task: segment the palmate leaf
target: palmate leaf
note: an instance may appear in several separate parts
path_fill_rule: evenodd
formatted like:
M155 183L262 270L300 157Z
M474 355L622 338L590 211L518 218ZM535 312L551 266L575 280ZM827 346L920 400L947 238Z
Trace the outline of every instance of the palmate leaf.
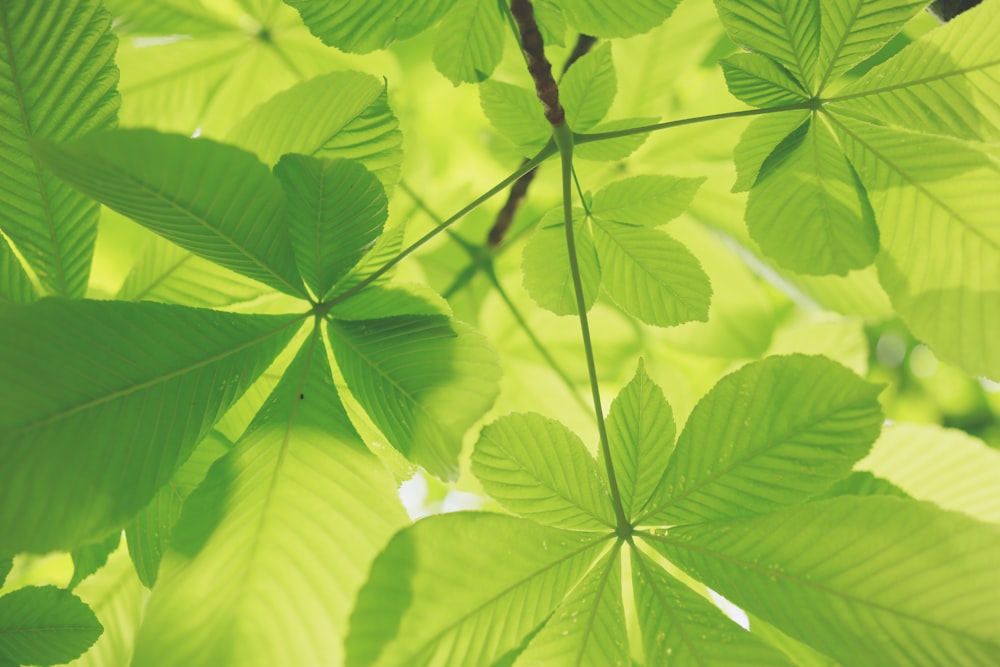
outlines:
M669 463L650 502L638 520L640 524L687 524L756 514L805 500L849 473L854 463L865 455L881 429L882 415L877 399L880 387L867 383L839 364L822 357L794 355L768 358L749 365L723 378L696 406L686 424Z
M433 61L438 70L457 86L462 82L477 83L489 77L502 58L505 30L504 17L496 0L457 0L455 5L445 17L439 26L433 52Z
M647 667L728 666L736 667L792 665L790 661L778 651L734 623L717 607L668 574L650 558L638 550L633 550L632 569L636 603Z
M823 275L833 273L845 276L849 270L862 268L872 263L879 249L878 228L865 191L835 138L822 119L814 115L812 119L801 125L780 142L762 166L747 202L746 221L751 236L760 246L763 252L784 267L801 273Z
M110 31L111 18L97 0L55 0L41 3L28 0L5 0L0 6L0 196L5 204L0 209L0 227L22 254L48 292L65 297L82 297L87 287L99 213L97 205L53 176L33 155L29 143L38 138L60 141L75 139L95 130L108 129L115 124L119 101L116 85L119 77L113 61L117 41Z
M867 188L879 224L882 250L878 261L879 277L894 306L916 336L931 345L938 354L977 374L1000 379L1000 349L994 343L1000 335L1000 231L995 211L1000 210L1000 166L974 147L956 140L870 124L837 114L830 116L847 154Z
M545 215L524 249L522 265L525 288L538 304L557 315L576 315L578 308L562 219L564 215L562 209L556 209ZM601 278L601 269L590 228L581 210L574 210L574 238L584 297L584 304L589 311L598 297Z
M739 53L720 60L729 90L735 97L755 107L769 107L800 102L807 100L807 95L800 85L786 69L768 57L755 53Z
M252 155L232 146L202 139L198 140L146 130L117 130L64 145L37 144L37 153L59 176L87 194L194 253L286 293L304 297L285 221L285 199L282 190L268 170Z
M376 177L360 163L344 159L326 160L290 154L282 157L274 170L287 195L289 227L292 245L300 272L307 286L318 299L324 298L335 284L355 266L380 235L388 215L388 202L383 187Z
M511 511L541 523L569 529L607 531L615 527L610 495L604 485L596 462L576 435L559 422L534 413L520 413L503 417L483 429L472 456L472 470L490 495Z
M559 0L559 5L563 10L570 25L580 32L600 37L626 37L649 31L667 19L681 0L621 0L612 4L597 0Z
M455 4L456 0L391 0L375 3L364 0L339 0L333 3L322 0L285 0L286 4L296 9L312 33L329 45L348 52L365 53L388 47L394 41L407 39L418 34L438 21Z
M103 631L102 625L88 606L72 593L52 586L29 586L0 597L0 662L9 662L16 665L36 665L45 666L68 662L83 653L96 641Z
M285 373L263 409L234 449L216 462L202 486L189 497L140 629L133 665L204 667L343 664L342 629L346 626L352 602L374 555L407 519L394 493L393 479L379 460L365 448L342 407L331 377L318 327Z
M775 150L776 146L811 117L811 112L805 110L778 112L756 118L747 126L734 150L733 157L738 179L733 185L732 192L742 192L750 190L759 177L765 165L773 169L781 164L777 160L768 163L767 159Z
M70 550L106 536L147 503L197 441L257 377L292 336L302 316L248 316L148 303L44 300L33 305L0 308L0 326L5 342L0 348L0 468L0 553Z
M321 75L283 91L257 107L235 126L227 136L227 140L256 154L266 164L275 164L284 153L296 153L318 158L357 160L376 175L388 190L399 182L402 160L402 137L398 122L389 106L384 80L359 72L343 71Z
M488 666L508 652L520 646L525 637L546 620L566 594L581 579L607 542L603 536L542 526L524 519L487 513L454 513L429 517L398 533L375 561L368 580L359 593L346 642L348 667L419 667L425 665L464 667Z
M834 657L842 664L988 665L1000 661L1000 588L996 587L997 565L1000 560L1000 532L995 528L926 504L896 498L876 497L844 497L787 508L762 516L670 529L667 535L643 538L663 555L729 599L794 637Z

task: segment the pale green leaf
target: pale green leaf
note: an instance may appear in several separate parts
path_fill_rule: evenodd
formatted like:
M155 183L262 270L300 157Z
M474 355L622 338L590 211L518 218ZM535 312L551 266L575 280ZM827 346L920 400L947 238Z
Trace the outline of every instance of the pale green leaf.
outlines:
M796 79L811 93L814 79L814 70L820 44L820 0L763 0L749 4L742 0L715 0L715 4L722 22L732 40L750 50L770 57L788 68Z
M785 68L766 56L756 53L739 53L720 60L729 90L734 96L752 106L759 107L770 107L801 102L806 100L808 96L799 84Z
M624 160L641 147L649 137L649 133L639 133L625 136L579 143L574 148L574 158L597 161L611 161ZM590 128L589 133L595 134L599 133L633 129L653 124L659 121L660 117L634 117L614 120L600 123Z
M672 326L686 322L707 320L712 290L707 276L698 261L687 248L663 232L646 227L637 227L594 218L595 245L602 270L602 284L613 300L627 312L647 323L659 326Z
M627 37L648 31L665 21L679 4L680 0L618 0L612 4L602 0L560 0L560 4L571 26L579 32L601 37Z
M554 0L532 0L534 15L545 45L551 45L565 46L565 37L567 29L566 19L559 4Z
M760 513L807 499L849 473L854 463L866 455L880 430L883 418L877 398L881 388L866 382L836 362L817 356L792 355L765 359L746 366L723 378L696 406L683 429L673 456L642 519L642 523L679 524L712 521Z
M831 117L846 151L868 191L879 225L882 251L878 261L880 281L914 335L931 345L940 357L951 360L974 374L1000 379L1000 315L1000 225L996 214L1000 207L1000 166L970 145L955 140L869 124L838 115Z
M982 521L1000 524L1000 495L996 492L1000 481L1000 451L961 431L928 424L895 424L886 428L868 456L857 465L860 469L872 471L890 481L917 498L934 502L946 509L963 512Z
M465 432L492 405L498 391L499 367L495 354L481 335L470 327L442 316L385 313L377 319L354 321L332 320L329 325L330 341L339 367L351 392L394 448L438 477L451 478L457 474L457 458Z
M865 76L841 90L827 104L828 108L855 116L861 116L879 124L890 124L926 132L987 141L1000 140L1000 41L993 38L1000 30L1000 3L986 2L917 40L893 58L869 71Z
M51 586L29 586L0 597L0 660L8 660L16 664L48 666L69 661L86 651L100 636L103 629L91 609L76 596L68 591Z
M483 429L472 456L472 470L488 493L510 511L541 523L569 529L607 531L616 525L610 495L604 485L597 463L577 436L560 422L532 413L518 413L502 417Z
M456 0L387 0L376 2L365 0L338 0L332 3L325 0L285 0L286 4L296 9L311 32L326 44L348 52L365 53L388 47L393 41L409 39L436 23L454 5Z
M779 144L805 122L810 116L810 112L806 110L801 111L772 113L756 118L747 126L735 148L733 157L737 173L737 181L733 184L732 193L749 191L757 180L768 158ZM772 169L775 163L771 162Z
M121 539L121 532L117 530L103 541L85 545L73 551L71 555L74 566L73 575L67 587L70 590L74 589L78 584L102 568L106 563L109 557L119 546Z
M993 526L983 525L959 514L942 511L929 504L882 496L844 497L787 508L762 516L671 529L665 536L646 538L649 543L679 566L748 611L846 665L990 665L1000 660L1000 587L996 586L1000 547L1000 532Z
M188 498L138 636L133 667L248 667L343 664L342 635L356 594L375 555L406 519L387 469L364 446L350 422L333 385L325 349L317 327L237 446L213 465L203 485Z
M406 227L405 223L395 225L384 231L376 240L371 248L354 268L344 278L339 281L330 294L330 298L335 298L352 288L363 280L366 280L377 271L381 271L387 263L397 258L402 250ZM395 273L394 268L381 273L370 285L375 286L382 285L389 282Z
M594 127L606 115L612 104L617 90L617 80L613 63L610 43L605 43L578 59L564 75L559 85L560 101L565 110L567 124L576 132L584 132Z
M626 664L629 654L622 596L620 550L615 548L592 568L588 574L561 604L538 634L532 638L526 649L514 663L514 667L606 667Z
M476 83L483 81L494 71L502 56L506 26L497 0L457 0L456 4L446 16L438 29L432 57L436 68L456 86L463 82Z
M894 496L902 498L910 498L910 495L892 483L869 472L856 470L846 477L834 483L821 494L815 496L812 500L831 498L841 496L859 496L882 495Z
M445 299L428 287L418 284L403 284L397 283L390 285L369 285L347 300L334 304L330 309L330 315L334 320L356 321L377 319L388 316L405 315L427 315L431 316L450 315L450 307Z
M568 591L582 578L606 542L606 537L548 527L524 519L487 513L454 513L429 517L397 534L373 565L369 579L358 596L346 642L348 667L464 667L489 666L510 650L517 648L525 637L547 619Z
M632 224L653 227L662 225L677 217L688 208L704 178L690 178L661 175L639 175L611 183L595 193L590 209L595 217Z
M544 308L558 315L576 315L578 310L565 234L562 208L545 215L524 249L522 262L524 286L535 301ZM582 284L585 305L588 310L593 306L599 292L601 269L589 227L582 216L582 211L574 210L574 237Z
M28 0L6 0L0 4L0 196L4 205L0 209L0 227L26 260L47 292L66 297L82 297L87 286L96 234L99 206L54 177L33 155L30 142L38 138L56 141L69 141L93 131L114 127L119 101L117 90L118 73L113 61L117 41L110 31L111 17L97 0L53 0L45 3Z
M199 442L192 453L171 478L157 493L149 504L135 515L125 529L129 555L139 580L148 588L152 588L157 579L160 562L169 545L173 530L180 517L185 500L204 479L213 463L231 449L232 445L220 432L212 431Z
M288 204L288 222L293 249L300 272L307 286L318 299L324 298L335 284L351 270L371 247L381 232L388 216L388 202L383 188L378 179L359 162L341 159L325 160L290 154L282 157L274 171L286 192Z
M637 612L647 667L735 667L780 666L791 667L792 663L779 652L734 623L716 606L667 573L651 559L637 550L633 550L632 569Z
M801 125L778 145L762 166L747 202L746 221L751 236L765 254L783 267L797 272L815 275L833 274L846 275L849 270L862 268L873 263L879 248L879 231L865 191L832 133L821 119L814 117L811 121Z
M661 390L647 375L641 360L634 377L621 391L611 405L606 424L611 454L625 516L631 520L645 506L656 486L673 450L676 428L672 411Z
M220 16L209 10L201 0L157 0L153 2L146 0L104 0L105 5L115 18L115 31L121 35L209 35L231 29L231 25L222 20Z
M37 297L33 284L4 236L0 235L0 304L23 304L33 302Z
M157 489L169 479L181 459L264 369L294 333L301 316L247 316L150 303L99 302L46 299L32 305L0 308L0 330L5 334L0 350L0 453L5 465L0 468L0 552L70 550L105 536L149 502Z
M64 145L38 144L38 154L59 176L106 205L194 253L288 294L303 295L302 283L297 271L285 220L285 197L274 177L254 156L235 147L211 141L157 133L149 130L117 130Z
M817 66L818 89L822 91L827 82L878 51L893 37L901 31L906 23L928 3L923 0L821 0L820 5L822 28Z
M275 164L283 154L294 153L329 159L343 158L359 161L389 189L399 181L402 161L402 137L397 120L389 106L384 80L360 72L342 71L318 76L278 94L256 108L234 127L227 137L228 141L254 152L266 164Z
M552 135L552 129L545 118L541 104L534 92L526 88L502 82L490 80L479 85L480 102L483 112L495 128L527 155L536 153L548 142Z

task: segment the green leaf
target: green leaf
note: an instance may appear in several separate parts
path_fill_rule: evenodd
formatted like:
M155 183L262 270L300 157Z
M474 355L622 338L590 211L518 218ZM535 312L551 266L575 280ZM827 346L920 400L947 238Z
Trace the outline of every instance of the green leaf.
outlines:
M773 169L777 164L776 160L768 163L767 159L781 142L810 118L811 112L804 110L799 111L771 113L754 119L743 132L734 150L734 161L738 176L732 189L733 193L749 191L760 176L762 168L766 165Z
M438 70L456 86L463 82L477 83L487 79L502 58L505 23L496 0L457 0L455 7L447 14L438 29L433 52L433 61Z
M828 81L877 52L893 37L901 31L906 23L928 3L923 0L825 0L820 3L822 31L820 38L819 55L816 66L819 83L818 90L822 91Z
M0 183L0 227L32 268L47 292L68 297L83 297L88 281L99 216L99 206L54 177L32 154L30 143L38 138L64 142L97 130L114 127L119 103L117 89L118 74L113 59L117 41L110 31L112 18L97 0L56 0L41 3L24 0L5 0L0 6L0 152L4 161Z
M832 498L840 496L860 496L883 495L894 496L902 498L910 498L909 494L890 482L865 471L855 471L846 477L834 483L821 494L815 496L813 500Z
M500 418L483 429L472 456L472 470L488 493L510 511L541 523L569 529L607 531L616 525L611 500L596 462L580 439L560 422L532 413L518 413Z
M532 0L535 18L544 41L546 45L554 44L560 46L565 46L565 36L567 29L566 19L559 4L552 0Z
M89 607L69 591L50 586L35 587L31 586L16 590L0 598L0 660L8 660L16 664L45 666L68 662L85 652L102 633L103 628Z
M0 588L2 588L7 576L11 571L13 567L13 556L4 556L0 555Z
M740 0L715 0L715 4L722 22L732 40L749 50L769 57L788 68L794 76L810 93L813 89L814 71L820 44L820 0L763 0L751 4Z
M526 88L498 81L488 80L479 85L480 101L483 112L495 128L527 155L536 153L548 142L552 135L552 129L544 116L541 104L534 92Z
M359 594L346 642L348 667L400 667L489 665L510 650L516 648L529 633L547 619L565 595L582 578L606 542L605 537L542 526L528 520L487 513L455 513L429 517L398 533L375 561L369 579Z
M651 559L636 549L633 553L633 586L647 667L672 667L717 665L722 666L793 665L782 654L733 622L717 607L668 574Z
M562 602L542 629L530 642L515 664L518 667L551 667L561 665L577 667L606 667L610 665L624 665L628 659L628 644L622 595L620 550L616 548L596 564L566 599Z
M232 26L220 20L219 16L205 7L201 0L158 0L152 3L147 0L104 0L105 5L115 18L115 32L122 35L144 34L149 35L186 35L199 36L228 31Z
M376 272L381 270L386 263L395 259L402 250L406 224L402 223L395 225L384 231L376 240L374 244L361 260L344 278L340 280L329 295L331 299L339 296ZM388 283L395 274L395 269L381 273L368 287L374 287ZM344 301L345 306L351 301Z
M873 263L879 248L879 235L874 216L864 189L833 135L820 118L815 118L800 126L778 145L762 166L747 202L746 221L751 236L766 254L785 268L811 275L839 274L846 275L849 270L862 268Z
M109 557L119 546L121 539L121 532L117 531L103 541L86 545L75 550L71 554L74 566L73 575L67 587L70 590L74 589L79 583L102 568L106 563Z
M667 19L681 0L619 0L613 4L598 0L560 0L560 4L571 26L579 32L601 37L627 37L649 31Z
M624 160L641 147L649 137L649 133L639 133L608 139L577 144L574 148L574 158L597 161L611 161ZM611 132L642 127L659 122L660 117L634 117L614 120L600 123L590 128L589 132L594 134L604 132Z
M430 288L417 284L393 284L391 285L369 285L352 297L331 307L330 314L335 320L351 321L376 320L386 316L409 315L449 316L450 312L448 302Z
M348 160L321 160L300 155L284 155L273 171L286 191L289 213L289 224L292 246L300 272L307 286L317 298L323 299L335 284L358 263L380 234L388 216L388 203L384 189L378 179L359 162Z
M92 197L194 253L288 294L304 296L284 220L285 210L284 194L270 172L253 156L235 147L203 139L193 139L146 130L117 130L65 145L37 144L37 151L42 160L58 175Z
M996 587L997 565L1000 560L1000 531L957 514L944 512L928 504L881 496L858 498L845 497L792 507L762 516L671 529L667 535L646 540L676 564L734 602L794 637L828 654L845 665L888 665L895 664L960 665L995 664L1000 657L1000 588Z
M254 152L267 164L275 164L283 154L294 153L329 159L345 158L358 161L375 174L388 190L399 182L403 157L402 138L397 119L389 106L385 82L371 75L358 72L344 71L326 74L298 84L276 95L256 108L234 127L227 137L228 141ZM294 116L296 123L286 122Z
M186 499L203 480L214 462L232 448L232 444L218 431L212 431L198 443L193 452L167 483L157 493L149 504L137 513L126 527L125 532L130 556L139 579L146 588L152 588L157 579L160 562L169 545L173 530L179 519Z
M544 308L558 315L577 315L577 304L562 219L563 213L561 207L545 215L524 249L522 262L524 286L535 301ZM582 211L574 210L574 237L582 284L585 304L588 310L593 306L599 292L601 269L589 227L582 216Z
M300 665L343 664L343 649L339 628L345 628L353 601L374 556L406 518L395 494L394 481L380 461L365 448L346 414L335 389L318 327L303 347L238 445L213 465L204 483L188 498L138 636L133 667L156 666L214 667L291 664Z
M914 335L931 345L939 356L951 360L974 374L1000 379L1000 348L993 343L1000 338L1000 229L996 224L996 211L1000 209L1000 166L970 145L955 140L869 124L838 115L831 118L846 151L868 191L879 225L882 250L878 263L880 281Z
M464 434L491 406L498 392L499 368L495 354L481 335L470 327L442 316L386 313L378 319L351 321L334 320L329 323L330 342L339 367L351 392L394 448L438 477L453 478L457 473L456 461Z
M630 521L645 506L656 486L673 450L676 428L672 411L661 390L647 375L644 364L641 360L633 378L621 391L611 405L606 424L612 460L625 515Z
M617 80L613 63L610 43L605 43L580 58L569 69L559 84L560 100L565 109L567 123L575 132L585 132L602 120L612 105L617 89Z
M865 76L841 90L826 105L830 110L868 119L872 122L899 126L919 131L985 141L997 141L1000 137L1000 109L995 102L1000 96L1000 43L992 37L1000 30L1000 7L994 2L987 2L922 37L886 62L871 69Z
M854 463L866 454L879 433L883 418L877 398L881 388L866 382L842 366L821 356L794 355L764 358L725 377L696 405L679 439L675 452L641 521L671 525L712 521L766 512L813 496L850 472Z
M37 299L34 286L5 237L0 234L0 304L27 304Z
M808 97L800 85L786 69L771 59L758 53L739 53L720 60L728 88L734 96L752 106L764 108L805 101Z
M456 0L391 0L374 3L364 0L343 0L333 3L322 0L285 0L286 4L296 9L311 32L326 44L347 52L364 53L386 48L394 41L407 39L418 34L435 23L454 5Z
M689 207L698 189L705 179L676 177L664 175L639 175L614 182L600 189L594 196L590 209L594 216L608 220L612 220L635 225L654 227L662 225L677 217Z
M111 529L122 526L170 477L180 460L264 369L294 333L301 316L248 316L148 303L73 301L47 299L32 305L0 308L0 331L8 332L0 349L0 446L5 465L0 468L0 552L69 550L106 536Z
M707 320L712 290L708 278L697 259L681 244L661 231L593 218L595 243L602 271L602 283L614 301L626 311L645 322L658 326L672 326L686 322Z

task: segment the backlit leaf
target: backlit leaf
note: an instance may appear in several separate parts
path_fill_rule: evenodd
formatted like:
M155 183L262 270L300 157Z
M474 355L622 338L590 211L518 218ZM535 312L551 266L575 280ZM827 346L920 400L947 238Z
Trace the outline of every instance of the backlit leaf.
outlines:
M584 132L592 128L606 115L612 104L617 88L617 80L612 59L610 43L605 43L583 56L572 65L560 82L560 101L565 108L567 124L575 131Z
M560 0L560 4L571 26L580 32L601 37L626 37L649 31L667 19L678 5L680 0L620 0L612 4L599 0Z
M597 217L626 223L653 227L662 225L677 217L689 206L704 178L686 178L663 175L639 175L611 183L595 193L590 211Z
M781 142L790 135L805 121L810 117L810 112L806 110L772 113L756 118L747 126L734 150L734 161L738 176L732 192L742 192L750 190L759 177L762 169L767 164L767 159ZM770 168L775 168L776 163L772 161Z
M480 102L484 113L495 128L528 156L537 152L551 139L552 130L544 115L542 107L534 92L526 88L502 82L490 80L479 85Z
M496 0L457 0L455 6L446 16L439 26L433 52L433 60L437 69L456 85L464 82L477 83L489 77L501 59L506 26Z
M779 64L767 57L756 53L739 53L720 60L729 90L734 96L752 106L759 107L769 107L796 103L806 100L807 96L797 81Z
M68 591L51 586L29 586L0 597L0 660L6 660L16 664L48 666L69 661L86 651L102 633L103 629L91 609L77 597Z
M534 300L544 308L558 315L576 315L577 304L562 219L563 211L559 209L546 214L525 247L523 257L524 285ZM574 211L574 235L577 258L580 270L585 305L588 309L593 306L599 291L601 270L589 227L582 218L575 217L583 211Z
M325 43L347 52L365 53L388 47L392 42L412 37L434 24L439 19L454 5L456 0L389 0L372 3L367 0L338 0L334 3L323 0L284 0L287 4L296 9L309 29Z

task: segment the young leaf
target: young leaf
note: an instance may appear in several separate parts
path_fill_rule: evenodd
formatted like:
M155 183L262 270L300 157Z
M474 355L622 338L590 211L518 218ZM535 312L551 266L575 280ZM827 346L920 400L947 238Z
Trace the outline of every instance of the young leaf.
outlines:
M329 323L330 342L339 367L351 392L392 445L410 459L441 478L453 478L457 472L456 460L464 433L492 405L498 391L499 369L495 355L481 335L468 326L439 315L394 314L389 312L377 319L354 321L334 320Z
M799 84L784 67L767 57L757 53L739 53L720 60L728 88L734 96L752 106L759 107L771 107L805 101L808 96Z
M51 586L29 586L12 592L0 598L0 661L9 661L17 665L35 665L46 666L69 662L86 651L102 635L103 628L89 607L77 597L68 591Z
M284 220L285 204L283 192L268 170L252 155L234 147L203 139L197 140L145 130L117 130L64 145L36 144L38 156L58 175L92 197L194 253L286 293L299 296L304 295Z
M616 548L595 565L566 599L562 602L542 629L530 642L515 664L519 667L548 667L556 665L572 665L576 667L606 667L610 665L625 665L628 660L628 646L622 597L620 549Z
M0 153L4 156L3 177L0 181L0 227L22 254L47 291L60 296L82 297L87 287L100 207L76 192L40 164L32 154L30 142L40 138L65 142L115 125L119 101L117 90L118 73L113 60L117 41L111 32L111 17L98 0L53 0L45 3L28 0L7 0L0 5Z
M600 37L627 37L649 31L667 19L678 5L681 0L619 0L612 5L602 0L560 0L560 4L571 26L580 32Z
M786 66L807 91L813 91L814 69L818 54L820 38L820 0L764 0L752 4L739 0L714 0L719 16L729 35L734 41L750 50L767 56Z
M360 163L350 160L322 160L300 155L289 154L282 157L274 171L285 190L288 202L289 224L292 246L300 272L306 284L317 298L323 299L333 286L356 265L381 233L388 215L388 202L383 187L376 177Z
M406 518L395 494L394 482L380 461L365 448L345 413L332 381L323 343L316 328L238 445L214 464L202 486L188 498L139 633L133 665L137 667L172 665L199 667L342 664L343 648L339 628L344 628L357 591L374 556Z
M106 563L109 557L119 546L121 539L121 531L115 531L111 536L100 542L86 545L75 550L71 554L74 565L73 575L67 587L71 591L82 581L102 568Z
M364 53L386 48L394 41L407 39L418 34L435 23L454 5L456 0L390 0L373 3L368 0L345 0L335 3L330 3L323 0L285 0L286 4L296 9L311 32L326 44L347 52Z
M673 456L640 522L673 525L717 520L765 512L801 501L822 491L832 482L848 475L855 461L865 456L880 430L883 417L877 398L880 387L867 383L842 366L823 357L793 355L754 362L723 378L696 406L683 429Z
M845 275L849 270L862 268L873 263L879 248L878 228L864 188L831 132L821 120L814 117L811 122L804 123L778 145L762 167L747 202L746 219L750 235L760 246L764 253L786 268L811 275L837 274Z
M595 193L590 211L597 217L608 220L613 220L635 225L654 227L662 225L677 217L689 207L704 178L687 178L662 175L639 175L611 183Z
M384 81L368 74L349 71L340 71L322 75L296 85L276 95L256 108L234 127L227 137L228 141L253 152L266 164L275 164L283 154L294 153L329 159L345 158L358 161L375 174L388 190L399 182L403 155L399 124L389 105ZM289 118L296 118L296 123L287 122Z
M5 237L0 234L0 304L24 304L29 303L37 299L34 286Z
M490 76L502 57L505 31L504 19L495 0L457 0L456 5L446 16L439 26L433 52L433 61L438 70L456 86L463 82L478 83Z
M624 387L611 405L606 424L611 454L625 516L631 520L645 506L657 484L673 450L676 429L671 408L660 389L647 375L641 360L633 379Z
M550 616L567 592L581 579L606 543L605 537L542 526L524 519L487 513L454 513L429 517L398 533L374 562L367 584L360 591L346 642L348 667L404 667L435 664L441 667L491 664L513 648Z
M658 326L672 326L686 322L707 320L712 289L707 276L696 258L681 244L661 231L593 218L595 244L602 271L602 284L618 305L642 321Z
M783 509L771 514L704 525L673 528L664 536L644 538L658 551L726 597L792 636L836 658L842 665L939 664L962 665L993 664L1000 660L1000 641L995 629L1000 626L1000 589L996 585L996 563L1000 561L1000 535L995 528L923 503L882 496L836 498Z
M562 218L563 213L561 208L545 215L540 222L538 228L529 240L523 252L523 278L525 287L534 300L544 308L558 315L576 315L577 304ZM599 292L601 269L589 228L581 211L574 211L574 236L583 289L585 305L588 309L593 306Z
M576 435L559 422L534 413L520 413L505 416L484 428L472 456L472 470L488 493L510 511L542 523L569 529L607 531L616 525L611 500L596 462Z
M479 85L480 101L484 113L495 128L527 155L537 153L552 136L552 129L546 120L541 106L534 92L525 88L502 82L490 80Z
M753 667L759 665L780 665L791 667L792 663L780 653L734 623L717 607L668 574L651 559L637 549L632 551L633 586L647 667L675 667L681 665L720 665Z
M584 132L592 128L606 115L612 104L617 90L617 80L611 53L611 43L605 43L583 56L570 67L560 83L560 100L566 110L566 121L575 132Z
M123 524L151 499L189 450L265 368L294 333L301 316L248 316L157 304L48 300L34 304L0 309L0 331L9 332L0 351L0 449L5 464L0 469L0 553L69 550L103 537Z
M749 191L760 176L763 167L768 164L767 159L781 142L810 118L811 114L808 110L772 113L754 119L743 132L734 150L734 162L737 172L737 180L732 189L733 193ZM773 170L777 163L773 160L769 165Z

